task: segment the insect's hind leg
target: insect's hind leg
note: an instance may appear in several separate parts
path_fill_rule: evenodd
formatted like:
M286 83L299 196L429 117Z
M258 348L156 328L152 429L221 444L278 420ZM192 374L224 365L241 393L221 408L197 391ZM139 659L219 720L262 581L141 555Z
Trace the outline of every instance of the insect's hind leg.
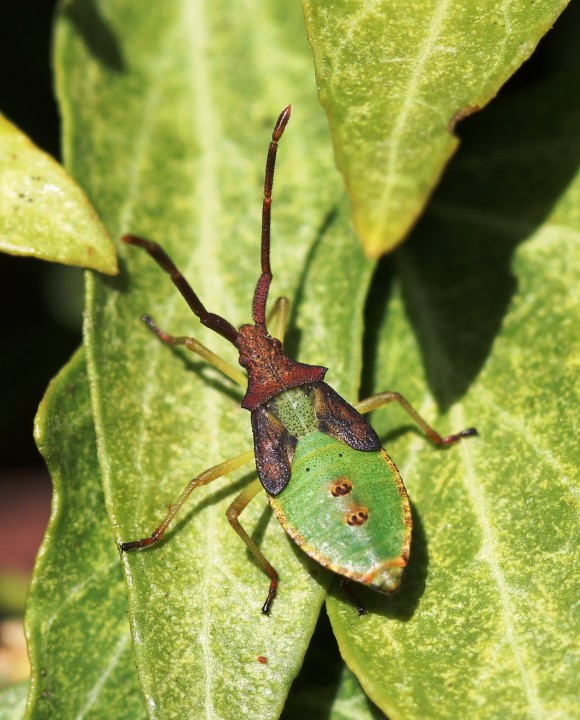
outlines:
M193 337L174 336L167 333L158 327L154 320L148 315L142 317L143 321L161 341L172 347L179 345L183 345L189 350L202 357L203 359L239 385L245 388L247 384L247 377L242 371L230 364Z
M150 536L134 541L120 543L119 547L122 552L137 549L145 548L161 540L167 529L176 516L187 499L195 489L208 484L217 479L252 461L254 457L254 453L252 449L223 462L205 471L191 480L182 492L177 501L170 507L169 511L162 522L153 532Z
M244 530L239 521L239 516L246 507L262 488L260 480L256 479L242 491L231 504L226 513L228 520L233 528L241 538L261 567L270 579L270 588L266 599L262 607L262 613L268 615L271 605L276 595L279 579L278 573L273 566L269 563L256 544Z
M354 407L362 414L364 414L388 404L394 402L398 403L410 416L413 420L433 443L440 446L447 446L452 444L465 437L477 435L477 430L472 427L463 430L457 433L446 436L442 436L432 427L425 420L402 395L397 392L388 391L384 391L357 403Z
M363 616L368 614L368 612L356 594L352 586L352 582L344 577L340 577L340 586L343 590L349 601L357 611L359 617Z

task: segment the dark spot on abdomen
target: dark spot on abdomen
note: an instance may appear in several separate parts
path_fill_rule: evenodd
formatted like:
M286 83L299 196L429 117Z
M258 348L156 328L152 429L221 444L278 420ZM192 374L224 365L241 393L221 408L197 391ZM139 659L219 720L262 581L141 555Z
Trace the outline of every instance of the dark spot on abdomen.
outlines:
M331 494L335 497L340 497L346 495L350 493L352 489L352 484L348 478L344 477L340 477L332 481L330 485L330 490Z
M368 519L368 510L363 507L359 507L349 511L345 514L345 518L348 525L353 526L361 526L365 524Z

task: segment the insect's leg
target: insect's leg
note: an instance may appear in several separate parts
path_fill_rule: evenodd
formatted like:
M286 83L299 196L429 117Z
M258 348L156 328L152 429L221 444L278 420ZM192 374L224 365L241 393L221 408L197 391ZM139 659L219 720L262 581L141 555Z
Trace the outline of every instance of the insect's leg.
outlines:
M279 297L275 303L267 318L267 326L272 336L278 339L283 343L289 317L290 307L290 301L284 297Z
M200 342L194 338L181 336L173 336L161 329L149 315L144 315L142 319L160 340L171 346L183 345L189 350L197 354L225 375L244 388L247 386L247 377L243 372L220 357ZM271 327L271 333L283 343L285 332L289 317L290 303L286 297L280 297L276 301L268 316L268 327Z
M352 587L352 583L347 578L341 577L340 582L340 586L344 591L347 596L349 601L356 609L359 616L363 616L369 613L368 612L357 596Z
M191 480L182 492L177 501L170 507L169 511L163 521L153 532L150 536L139 540L121 543L119 546L121 551L125 552L129 550L145 548L159 541L163 536L168 527L176 516L187 499L194 489L206 485L219 478L252 461L254 455L253 451L247 451L235 457L225 461L205 471L198 476Z
M227 518L233 528L239 535L261 567L270 579L270 588L266 599L262 607L262 613L269 614L270 608L276 594L279 578L277 572L264 556L256 544L249 536L241 525L238 519L241 513L262 488L261 481L257 479L246 487L242 493L233 501L227 511Z
M239 385L245 388L247 385L247 377L241 370L231 365L194 338L181 336L173 336L167 333L158 327L153 319L149 315L144 315L142 319L161 341L173 347L177 345L183 345L189 350L197 354Z
M360 413L364 414L383 406L392 402L397 402L410 416L414 421L423 431L428 438L436 445L445 446L452 444L465 437L477 435L477 430L471 427L454 434L443 437L425 421L403 396L396 392L389 391L385 391L359 402L355 407Z

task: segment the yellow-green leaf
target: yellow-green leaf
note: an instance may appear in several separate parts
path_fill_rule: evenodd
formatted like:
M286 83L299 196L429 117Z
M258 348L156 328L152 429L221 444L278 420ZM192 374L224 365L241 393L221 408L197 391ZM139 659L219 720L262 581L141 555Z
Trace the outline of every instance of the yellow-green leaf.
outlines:
M206 306L238 325L250 319L251 296L258 276L263 167L274 121L288 101L294 104L293 116L279 148L273 211L273 295L286 294L294 300L288 345L301 359L332 358L331 380L352 399L356 393L361 360L362 310L372 267L355 242L333 158L324 113L318 104L300 7L273 1L248 8L227 2L203 3L163 2L138 13L133 3L116 0L99 6L104 14L95 19L93 6L64 4L57 31L57 85L65 127L65 155L68 167L86 188L114 236L131 231L160 241L192 282ZM277 718L301 663L325 596L328 577L296 550L270 512L263 493L243 514L240 520L281 575L280 588L270 618L260 613L269 583L225 518L226 508L256 472L252 466L195 492L173 528L156 548L123 556L138 672L150 717ZM86 330L87 358L105 497L117 540L130 541L149 534L192 476L252 446L249 415L239 407L243 391L194 358L163 346L139 320L148 311L169 332L193 334L236 364L236 351L222 339L204 330L164 273L139 249L122 247L122 274L112 281L90 276ZM97 21L109 42L95 45L90 39Z
M139 720L145 713L134 667L123 580L118 555L105 509L96 453L96 442L83 351L78 351L70 362L51 383L41 404L35 422L35 439L51 473L53 488L52 512L48 528L38 556L30 591L26 617L29 655L33 667L27 719L88 717Z
M527 664L527 680L538 681L537 715L550 705L555 664L563 703L569 701L570 654L554 661L560 626L567 633L568 554L574 543L568 511L548 488L569 461L570 414L575 398L568 373L555 372L572 342L576 304L568 239L577 231L576 196L564 194L578 169L575 110L564 113L566 99L575 108L574 82L561 91L550 73L541 104L522 108L516 125L513 106L477 126L483 146L469 154L409 247L377 268L366 318L363 391L388 387L402 391L443 431L478 423L482 437L439 453L405 427L408 419L396 411L377 413L376 424L402 469L416 507L413 559L403 593L393 599L361 593L372 613L358 619L339 595L327 604L344 654L371 698L394 715L420 716L427 687L438 693L434 717L452 714L459 692L445 682L458 664L471 684L461 707L466 717L520 707L522 684L509 654L454 656L454 642L480 649L490 624L471 622L464 609L479 611L478 620L497 619L498 594L490 594L488 563L494 536L482 532L479 496L497 498L486 532L501 520L501 540L513 551L514 565L505 573L507 591L541 601L531 616L538 644L524 647L530 659L546 646L551 664ZM323 114L317 106L308 50L298 7L282 3L169 2L142 7L126 0L62 3L56 43L56 65L68 167L89 193L114 236L129 231L149 235L164 244L210 308L238 324L249 319L250 299L257 276L261 189L265 150L276 114L291 100L295 115L281 143L274 199L273 295L284 293L294 301L287 345L291 355L330 366L328 379L348 400L356 399L361 366L362 314L373 266L355 243L340 178L335 171ZM268 582L224 519L225 508L254 475L251 468L197 492L160 546L124 558L136 662L150 717L277 718L299 669L329 578L290 544L261 498L244 511L241 521L281 573L280 591L269 619L259 615ZM196 335L236 363L233 347L202 330L164 273L138 249L123 247L122 274L113 281L89 276L86 345L99 463L115 539L128 540L150 533L187 480L198 472L252 444L247 414L238 408L242 392L196 358L161 345L138 320L147 311L168 331ZM376 715L347 671L337 664L337 700L325 707L331 717ZM127 692L123 674L107 674L112 702L95 690L89 696L68 684L68 706L115 718L116 683ZM115 549L110 537L99 531L80 576L78 558L67 555L59 570L82 588L92 580L92 562ZM98 576L95 589L107 588L109 603L87 602L93 626L106 628L125 599L123 584ZM51 677L75 677L77 659L63 648L38 665L48 693ZM74 484L70 527L90 528L96 515L82 484ZM52 638L87 638L82 595L66 604L71 623ZM525 119L547 122L564 118L561 143L519 133ZM533 234L554 206L567 220L565 239ZM59 429L73 477L73 456L89 438ZM511 706L495 687L501 673L519 682ZM544 532L538 539L527 533L522 507ZM47 603L32 618L43 627L55 610ZM529 165L520 162L532 149L546 152ZM321 707L312 688L303 707ZM574 33L562 46L574 54L578 45ZM484 160L502 164L478 177ZM41 714L45 696L39 693L33 710ZM75 411L62 415L74 429ZM494 132L506 145L489 143ZM553 580L561 567L566 583ZM42 562L35 583L42 588ZM497 634L502 652L507 636Z
M402 473L413 502L415 528L409 572L400 594L389 602L364 593L370 614L360 620L338 593L327 604L342 653L369 695L394 720L427 718L545 718L564 720L578 715L578 616L579 576L576 570L579 539L578 409L580 401L578 378L580 294L576 277L579 262L580 204L580 107L575 94L580 63L573 22L554 38L552 61L561 56L544 79L499 100L470 124L463 146L412 239L393 256L400 280L389 302L389 323L373 330L377 389L388 387L401 391L445 432L475 424L481 435L443 453L429 448L419 434L389 435L407 419L394 409L374 416ZM449 413L437 420L436 402Z
M50 261L93 269L109 274L117 273L117 261L114 247L104 226L81 188L55 160L32 143L30 139L0 114L0 250L13 255L31 256Z
M336 643L326 613L321 613L317 627L300 673L292 688L280 720L302 720L306 718L330 720L385 720L385 716L368 698L362 690L358 681L352 672L342 661L336 649Z
M445 0L359 2L352 0L303 0L307 29L315 60L320 97L329 118L337 161L348 190L355 228L368 256L375 257L399 244L418 218L458 143L453 130L458 119L484 106L531 53L566 5L568 0L516 1L508 4L495 0L452 2Z

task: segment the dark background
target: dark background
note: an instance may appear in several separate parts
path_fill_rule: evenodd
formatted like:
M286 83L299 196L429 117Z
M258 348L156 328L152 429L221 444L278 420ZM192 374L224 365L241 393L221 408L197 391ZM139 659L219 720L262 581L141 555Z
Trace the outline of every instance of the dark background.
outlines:
M81 271L61 268L35 259L0 254L0 320L1 326L0 369L0 573L7 569L29 573L48 518L50 503L50 481L32 437L33 419L39 402L49 381L66 361L80 342L82 296L79 294ZM0 111L33 139L35 143L60 160L59 120L52 88L50 52L52 18L55 4L54 0L22 0L0 4Z

